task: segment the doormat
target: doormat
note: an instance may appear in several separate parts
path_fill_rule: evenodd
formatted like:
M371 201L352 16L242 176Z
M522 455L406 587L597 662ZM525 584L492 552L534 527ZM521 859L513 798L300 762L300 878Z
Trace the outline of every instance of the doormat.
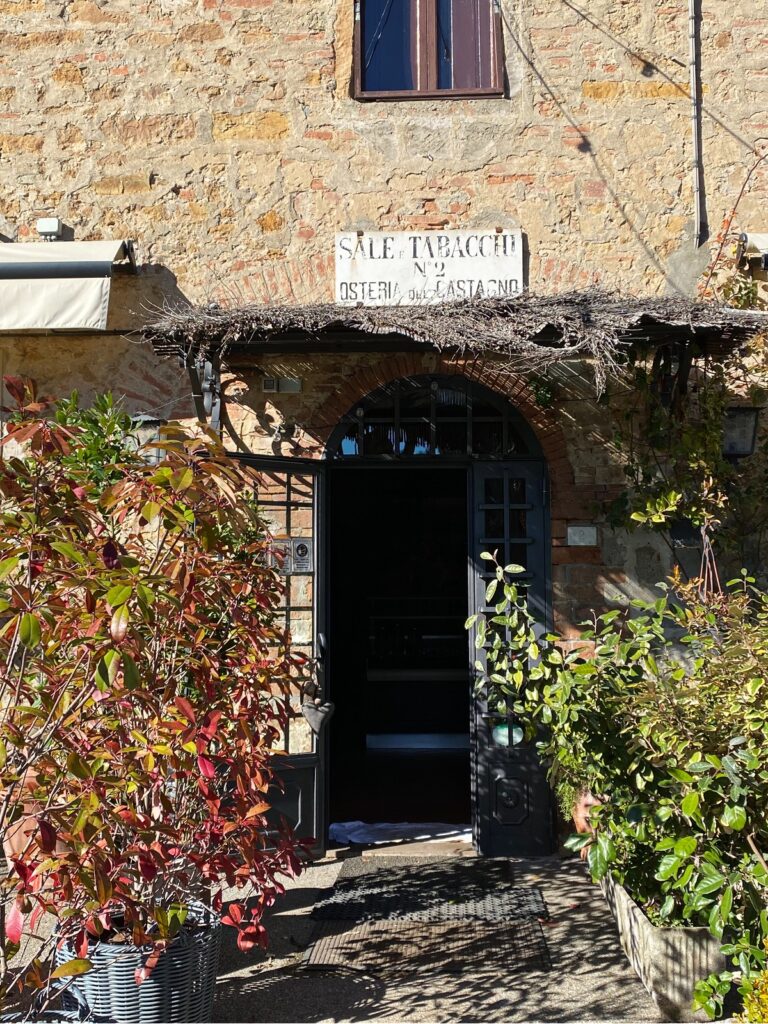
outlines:
M435 974L493 972L501 979L514 970L550 970L551 964L541 925L537 921L529 920L490 923L472 920L437 923L398 920L357 923L342 921L323 921L318 923L314 940L306 952L303 964L305 969L328 970L343 968L375 973L385 972L389 976L425 971Z
M470 826L438 823L368 823L361 821L332 823L329 828L329 841L341 844L370 845L400 843L404 845L410 842L424 841L439 842L472 842L472 831Z
M488 859L468 860L458 859L417 862L394 858L353 858L345 860L334 887L316 903L311 915L315 920L358 922L383 921L406 921L426 923L467 921L506 923L530 919L547 919L548 911L541 890L533 886L514 886L510 861Z

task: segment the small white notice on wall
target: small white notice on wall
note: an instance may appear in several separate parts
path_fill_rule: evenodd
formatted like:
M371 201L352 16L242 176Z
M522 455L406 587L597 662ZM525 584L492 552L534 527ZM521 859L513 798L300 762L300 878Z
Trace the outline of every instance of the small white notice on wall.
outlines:
M523 253L521 229L498 231L353 232L337 233L335 258L336 274L336 302L343 305L383 306L425 304L485 298L508 297L520 293L523 285Z

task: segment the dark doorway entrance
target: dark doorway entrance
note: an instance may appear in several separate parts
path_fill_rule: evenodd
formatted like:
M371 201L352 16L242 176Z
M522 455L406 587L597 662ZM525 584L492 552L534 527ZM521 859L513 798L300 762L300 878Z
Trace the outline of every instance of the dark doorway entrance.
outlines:
M330 821L397 821L467 823L471 820L470 721L470 685L465 622L467 614L467 469L419 466L341 467L332 473L329 489L330 634L332 638L329 684L336 711L330 727Z

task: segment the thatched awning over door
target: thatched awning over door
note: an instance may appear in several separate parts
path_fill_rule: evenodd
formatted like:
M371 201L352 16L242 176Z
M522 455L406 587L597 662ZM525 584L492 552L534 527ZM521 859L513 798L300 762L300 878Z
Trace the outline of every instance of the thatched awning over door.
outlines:
M166 311L143 332L160 356L176 355L187 362L249 350L264 352L361 350L380 351L424 346L461 355L498 356L519 371L540 371L558 362L586 359L592 363L598 390L607 376L618 370L634 346L695 342L702 353L729 350L768 328L768 316L759 312L738 310L712 303L696 302L680 297L656 299L625 298L596 291L558 296L521 295L513 298L438 305L356 308L333 305L279 306L248 305L234 308L188 307Z

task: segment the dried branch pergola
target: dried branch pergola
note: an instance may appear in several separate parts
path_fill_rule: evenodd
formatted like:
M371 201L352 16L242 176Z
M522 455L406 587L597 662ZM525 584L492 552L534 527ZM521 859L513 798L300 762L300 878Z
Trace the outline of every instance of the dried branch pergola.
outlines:
M427 347L464 356L494 357L518 372L540 372L558 363L585 359L591 367L598 393L609 376L619 373L633 345L695 344L702 353L727 351L768 328L767 315L679 297L637 299L595 291L554 296L538 296L527 293L511 298L429 305L361 308L324 304L289 306L246 305L234 308L213 306L164 309L142 333L160 355L176 355L188 362L201 358L222 357L237 350L276 351L308 351Z

